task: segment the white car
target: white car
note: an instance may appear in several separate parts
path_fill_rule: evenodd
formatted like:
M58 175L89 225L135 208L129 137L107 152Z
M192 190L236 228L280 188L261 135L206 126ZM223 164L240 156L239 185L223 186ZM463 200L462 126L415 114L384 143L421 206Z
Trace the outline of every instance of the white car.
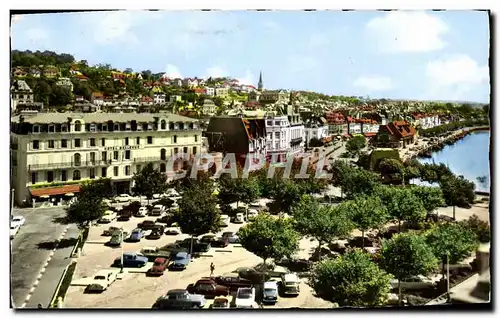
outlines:
M95 275L92 281L88 286L86 291L95 292L102 292L106 290L117 278L117 273L116 271L108 270L102 270L95 274Z
M239 288L237 291L235 299L235 304L236 308L256 308L257 306L255 299L255 288Z
M224 232L222 235L223 238L227 238L229 243L239 243L239 239L237 235L235 233L231 232Z
M123 203L130 202L132 200L132 196L131 196L128 194L120 194L115 200L118 202Z
M17 233L20 227L19 225L11 225L10 228L10 238L13 239Z
M247 217L249 221L254 219L254 218L258 216L258 211L255 209L248 209L247 216Z
M244 217L243 213L237 213L235 217L234 218L233 222L236 223L244 223Z
M227 215L221 215L221 226L226 227L230 225L230 217Z
M110 223L117 219L117 215L115 212L111 211L105 211L104 214L99 221L99 223Z
M278 285L276 281L268 281L263 284L262 295L262 302L264 303L268 303L275 304L278 300Z
M161 216L161 214L165 211L165 207L162 205L155 205L152 210L150 214L152 216Z
M11 220L11 226L19 226L19 227L24 225L25 223L25 218L22 216L13 216Z
M299 295L300 291L300 281L297 275L295 274L290 273L288 274L283 274L281 283L283 288L284 294L291 295Z
M181 234L181 232L180 228L176 227L166 227L164 233L167 235L176 235Z
M250 203L249 208L258 209L258 208L262 208L261 204L258 202L252 202L254 203Z
M148 209L145 207L140 207L137 212L136 215L136 217L145 217L148 213Z

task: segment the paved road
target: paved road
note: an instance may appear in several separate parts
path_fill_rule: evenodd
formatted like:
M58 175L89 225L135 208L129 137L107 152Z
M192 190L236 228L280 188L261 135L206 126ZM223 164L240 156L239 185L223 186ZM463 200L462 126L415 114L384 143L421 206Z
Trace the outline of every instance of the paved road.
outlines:
M63 208L57 207L56 208L30 209L14 209L13 215L23 215L26 219L26 224L20 229L15 238L11 240L11 287L14 304L18 307L22 305L41 269L47 260L52 249L49 245L42 249L38 245L39 243L52 242L58 238L67 226L53 222L55 217L60 217L65 215ZM48 268L52 265L49 264Z
M74 246L68 246L56 250L49 263L39 283L27 304L25 308L36 308L38 304L42 304L44 308L48 307L59 282L65 269L71 262L70 256ZM80 232L76 226L73 225L68 228L68 231L63 239L70 239L72 238L77 239Z

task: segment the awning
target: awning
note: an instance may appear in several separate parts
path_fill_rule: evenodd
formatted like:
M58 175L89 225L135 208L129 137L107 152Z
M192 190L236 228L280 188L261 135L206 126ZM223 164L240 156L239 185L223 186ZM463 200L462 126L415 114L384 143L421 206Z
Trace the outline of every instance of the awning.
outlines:
M48 187L44 188L30 189L30 192L33 197L53 196L58 195L63 195L68 193L72 193L79 192L80 190L80 185L76 184L74 185L66 185L58 187Z
M368 132L363 134L365 135L363 136L368 137L373 137L378 133L372 132Z
M343 137L348 138L352 137L351 136L350 134L344 134Z

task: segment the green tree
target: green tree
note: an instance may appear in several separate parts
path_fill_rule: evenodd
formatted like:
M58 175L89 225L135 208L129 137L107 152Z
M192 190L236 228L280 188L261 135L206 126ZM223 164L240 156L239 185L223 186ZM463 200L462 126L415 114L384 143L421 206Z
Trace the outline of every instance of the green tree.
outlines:
M259 198L260 193L258 181L254 177L244 178L239 177L237 178L233 178L228 174L223 174L219 179L219 193L218 197L222 204L228 205L235 202L239 205L239 202L242 202L248 205L249 204ZM240 175L241 177L241 170Z
M421 200L423 205L425 209L428 214L434 212L438 208L445 205L445 203L441 189L436 187L420 186L414 186L410 188L410 189L413 194Z
M351 168L350 171L348 170L341 180L341 188L348 198L352 198L358 195L371 195L380 184L380 180L378 175L370 171L358 168Z
M292 256L298 250L300 236L294 229L291 219L284 218L276 218L266 213L260 213L253 221L240 228L237 235L242 246L249 251L262 258L265 264L268 259L278 260L283 258Z
M209 188L202 185L197 185L184 191L182 199L178 201L179 207L176 217L177 221L182 232L191 236L191 247L190 252L192 255L192 243L193 237L209 233L217 233L220 229L221 218L216 199L212 194Z
M420 275L428 275L437 267L438 262L432 250L427 244L424 237L414 234L397 234L390 240L384 240L382 244L381 255L381 264L382 268L395 277L398 281L398 291L400 304L402 299L401 282L413 277Z
M371 259L369 255L356 249L345 254L335 259L329 259L319 262L314 266L309 279L309 283L319 296L332 302L336 302L341 306L372 307L384 305L390 288L390 283L392 276L380 269Z
M299 201L302 195L305 194L304 189L298 183L293 180L289 179L282 179L278 176L275 176L276 180L275 187L272 192L271 197L273 200L269 205L270 209L275 212L279 212L290 213L292 207L294 203Z
M474 232L469 229L465 228L460 224L456 223L444 223L427 232L425 236L427 244L431 247L434 254L438 259L442 261L442 265L443 279L445 276L445 265L447 262L447 257L450 264L455 264L467 257L473 251L477 248L478 244L477 238Z
M69 223L74 223L81 229L87 226L89 226L90 222L96 221L102 217L107 207L102 201L102 199L95 199L91 197L80 197L77 201L66 208L66 218Z
M354 200L345 202L341 204L341 209L344 209L348 213L350 218L355 225L362 233L362 246L364 249L364 242L365 232L371 229L378 228L387 222L389 216L386 208L379 197L375 196L358 196Z
M388 187L379 187L376 192L376 195L380 197L383 203L386 207L389 214L392 218L398 220L399 226L399 230L401 230L401 221L414 222L422 221L426 215L426 210L421 200L417 196L413 194L411 190L406 188Z
M84 182L81 186L79 196L103 199L108 199L112 197L116 194L110 178L100 178L94 181Z
M153 163L148 163L142 168L140 172L134 174L133 179L134 185L132 191L137 194L146 196L149 202L152 198L154 194L159 194L163 193L166 189L167 185L167 178L165 174L161 173L158 169L154 169Z
M347 210L332 206L323 205L319 204L317 200L310 196L304 195L299 202L292 207L292 214L295 221L295 227L300 234L311 237L318 241L317 255L319 259L323 243L329 243L338 238L347 237L354 228L354 225L349 218Z
M387 179L391 181L396 180L402 180L403 176L405 172L405 168L403 164L400 160L391 158L383 158L379 164L378 168L382 176Z
M491 231L488 222L483 221L479 219L477 215L474 215L468 218L470 219L463 220L458 223L465 228L475 233L478 241L481 243L487 243L491 241Z
M452 176L450 177L445 177L440 181L440 185L446 204L453 206L453 219L455 219L455 207L458 206L465 207L469 207L473 202L475 198L475 187L474 183L469 181L462 176L456 177Z
M68 89L64 87L53 84L51 90L52 88L52 94L50 98L50 104L51 104L55 106L65 106L71 103L72 101L72 94L69 89Z
M348 140L346 144L346 150L351 153L356 154L362 149L366 146L366 139L364 136L360 135L358 135Z
M214 104L218 107L222 107L223 105L224 100L222 98L218 97L214 97L213 100Z
M43 79L39 79L33 89L36 101L44 103L44 105L49 105L50 100L52 95L52 90L51 86L47 83L47 81Z

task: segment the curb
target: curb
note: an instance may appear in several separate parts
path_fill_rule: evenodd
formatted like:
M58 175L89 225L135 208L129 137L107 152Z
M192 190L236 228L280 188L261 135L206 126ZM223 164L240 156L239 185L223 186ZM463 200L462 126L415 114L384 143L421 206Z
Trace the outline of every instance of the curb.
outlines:
M35 281L29 291L28 294L25 299L23 304L19 308L24 308L27 304L37 287L44 273L54 254L57 249L60 242L64 237L68 231L69 225L63 230L63 232L62 233L56 241L56 243L54 247L50 252L48 257L45 263L39 273Z

